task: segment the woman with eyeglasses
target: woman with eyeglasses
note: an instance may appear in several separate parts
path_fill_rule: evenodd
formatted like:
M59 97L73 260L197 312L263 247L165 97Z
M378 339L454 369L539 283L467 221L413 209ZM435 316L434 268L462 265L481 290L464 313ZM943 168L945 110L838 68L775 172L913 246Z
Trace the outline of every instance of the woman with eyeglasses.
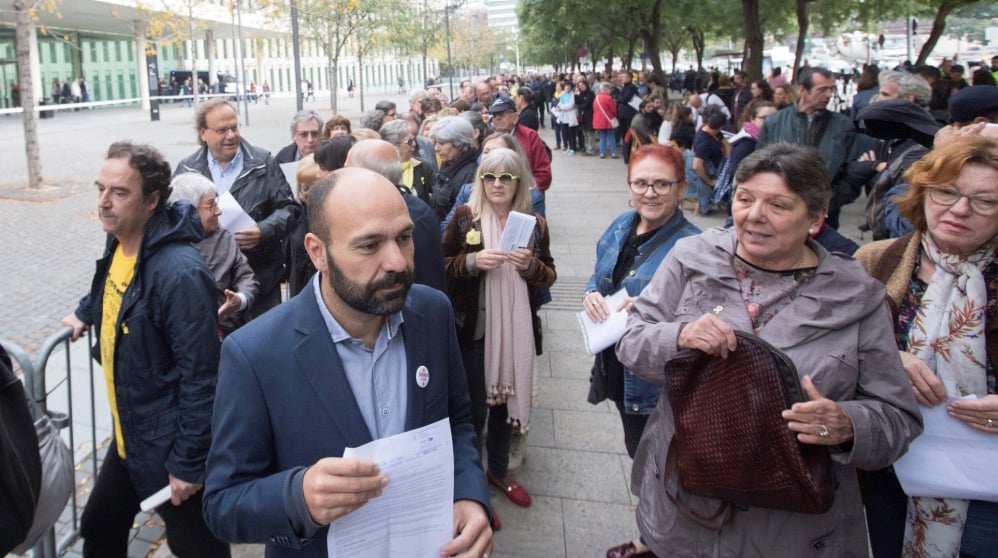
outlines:
M609 307L604 298L624 288L627 292L627 305L640 294L677 240L701 232L696 226L687 221L679 207L686 189L684 159L676 149L668 145L650 144L638 148L630 157L627 180L631 210L625 212L614 220L597 243L595 269L587 284L582 307L592 320L601 322L618 309ZM632 459L650 413L655 409L662 387L639 379L622 366L612 346L596 356L591 379L589 401L595 405L609 398L616 406L622 422L626 449ZM646 550L640 541L631 541L637 553Z
M945 406L948 415L998 442L998 397L995 380L998 367L998 142L973 135L935 148L904 174L910 188L897 201L901 213L916 229L903 237L875 242L862 246L855 256L873 277L885 284L892 313L894 335L908 379L901 387L912 392L922 408ZM930 498L906 496L892 468L864 472L861 478L874 556L961 556L995 556L998 503L948 497ZM977 400L953 401L974 394ZM993 479L980 478L979 483L994 483ZM932 423L925 430L932 433Z
M407 122L399 119L391 121L382 126L379 132L382 138L395 146L398 151L403 168L402 183L411 192L428 204L430 203L430 194L436 184L436 173L431 164L416 157L416 138Z
M529 289L550 287L557 277L549 246L547 222L531 211L531 190L534 180L525 158L508 149L494 149L482 157L468 204L459 206L443 234L444 261L450 280L449 287L472 404L472 420L480 440L487 426L485 445L488 455L487 478L515 505L526 507L531 504L530 494L508 474L509 455L514 428L524 433L528 430L532 405L538 389L535 348L536 325L532 319ZM534 216L537 222L527 244L512 251L499 250L499 241L512 211Z

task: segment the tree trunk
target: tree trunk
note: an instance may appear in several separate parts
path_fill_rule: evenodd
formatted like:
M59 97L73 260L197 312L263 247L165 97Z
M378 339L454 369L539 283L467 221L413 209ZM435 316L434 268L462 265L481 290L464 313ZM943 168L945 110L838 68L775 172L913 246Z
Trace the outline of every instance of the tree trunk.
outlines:
M35 111L35 95L31 70L30 49L30 42L35 30L26 0L14 0L13 7L15 13L16 29L16 52L18 83L21 93L21 100L23 123L25 152L27 160L28 176L28 188L36 189L42 187L42 172L37 127L37 115Z
M796 46L794 62L792 70L793 78L793 83L797 83L797 74L800 67L803 55L804 43L809 27L808 0L796 0L796 13L798 25L798 37L796 42Z
M612 67L614 56L614 50L612 45L608 49L607 57L604 70L604 73L609 75L612 71Z
M644 43L644 49L646 54L651 62L653 71L653 75L658 83L665 83L661 62L660 52L661 38L661 15L663 0L657 0L654 5L648 23L640 29L639 33Z
M698 71L703 71L703 62L705 50L705 33L699 30L690 27L689 30L696 54Z
M934 49L945 28L946 19L951 12L957 8L977 3L980 0L949 0L942 3L936 13L930 33L919 54L915 65L923 65Z
M633 33L628 40L628 44L627 51L622 61L623 69L626 70L631 70L636 46L638 38L638 33Z
M764 43L764 39L759 18L759 0L742 0L745 33L744 52L742 70L747 73L749 82L762 79L762 62Z

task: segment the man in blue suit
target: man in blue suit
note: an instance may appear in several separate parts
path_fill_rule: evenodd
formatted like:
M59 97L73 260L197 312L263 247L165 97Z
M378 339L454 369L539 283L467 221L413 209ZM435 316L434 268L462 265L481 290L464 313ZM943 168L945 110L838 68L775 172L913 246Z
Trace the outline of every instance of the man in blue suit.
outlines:
M310 192L309 229L304 245L318 272L302 293L231 335L223 345L212 427L214 436L208 459L204 501L205 519L214 533L225 541L267 543L267 557L326 556L327 526L378 496L388 481L373 462L342 458L344 447L355 447L449 417L454 449L454 538L440 549L443 555L479 558L491 552L492 536L487 488L470 419L470 402L453 323L453 312L444 293L413 283L413 226L404 201L390 181L366 169L344 168L320 180Z

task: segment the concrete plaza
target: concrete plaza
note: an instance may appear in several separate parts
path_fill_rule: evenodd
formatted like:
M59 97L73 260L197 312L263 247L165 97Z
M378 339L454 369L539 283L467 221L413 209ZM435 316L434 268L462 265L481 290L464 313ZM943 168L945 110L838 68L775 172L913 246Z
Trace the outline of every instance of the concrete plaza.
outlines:
M493 502L504 524L496 536L494 557L601 557L609 547L634 538L634 497L629 490L630 460L626 454L619 418L612 404L591 405L586 401L592 357L586 355L576 319L584 284L592 272L596 240L615 216L629 208L623 161L554 152L552 164L554 180L547 197L547 210L558 280L552 290L554 299L542 312L544 324L544 354L539 358L540 394L532 419L528 456L517 478L534 497L531 508L517 508L492 488ZM0 149L7 153L0 168L0 251L9 268L0 277L0 336L32 351L59 326L59 319L74 308L79 297L89 288L94 262L102 253L105 237L96 218L94 178L110 142L125 138L158 146L174 164L197 148L192 109L175 104L162 105L160 122L150 122L148 111L132 108L57 113L54 118L38 121L44 174L54 186L41 193L26 193L13 185L26 181L21 118L0 115ZM289 122L295 111L293 98L273 98L270 105L250 104L250 124L242 129L244 139L275 152L290 141ZM165 546L155 545L162 531L155 518L140 517L131 556L171 557ZM844 211L841 231L859 241L857 227L862 201ZM71 347L74 375L86 373L86 348L80 342ZM339 112L355 121L360 114L359 98L340 98ZM98 401L98 437L108 435L106 402ZM375 95L365 99L368 110L382 97L399 102L399 113L408 110L403 96ZM262 545L235 546L235 556L263 556ZM328 98L306 104L327 119L331 114ZM722 222L717 215L690 219L704 229ZM550 146L555 144L549 128L541 133ZM73 416L74 424L89 426L89 419Z

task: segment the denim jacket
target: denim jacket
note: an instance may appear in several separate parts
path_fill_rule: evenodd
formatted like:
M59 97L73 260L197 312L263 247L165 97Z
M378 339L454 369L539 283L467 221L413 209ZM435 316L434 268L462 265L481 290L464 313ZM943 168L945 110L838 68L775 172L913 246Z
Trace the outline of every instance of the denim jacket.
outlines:
M621 282L630 297L636 297L650 281L665 257L678 239L699 234L700 230L686 220L681 211L677 209L673 215L658 232L642 245L631 269ZM639 216L634 209L617 217L598 241L594 274L590 278L586 286L586 292L597 291L606 297L616 291L611 278L621 250ZM633 414L650 414L657 404L662 387L649 383L633 375L625 368L624 404L627 412Z

